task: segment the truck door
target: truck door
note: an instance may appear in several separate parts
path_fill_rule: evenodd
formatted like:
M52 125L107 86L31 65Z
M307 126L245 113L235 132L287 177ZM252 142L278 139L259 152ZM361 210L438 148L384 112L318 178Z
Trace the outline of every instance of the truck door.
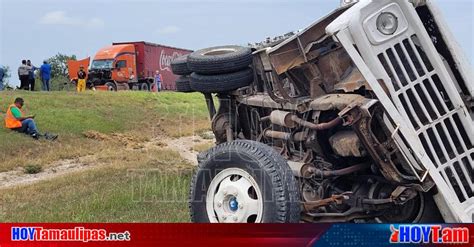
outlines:
M128 82L130 78L131 73L128 69L127 64L127 60L118 60L115 64L115 70L116 78L115 80L119 82Z

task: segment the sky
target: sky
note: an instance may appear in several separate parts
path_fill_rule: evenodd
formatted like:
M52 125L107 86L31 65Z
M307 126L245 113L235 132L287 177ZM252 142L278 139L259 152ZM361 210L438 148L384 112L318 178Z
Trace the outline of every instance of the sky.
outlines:
M339 0L157 0L81 0L0 0L0 65L8 65L15 72L23 59L31 59L34 65L38 66L46 59L58 53L76 55L78 59L93 56L97 50L114 42L135 41L145 41L194 50L211 46L231 44L242 44L263 41L267 37L279 36L288 32L304 28L331 11L339 5ZM474 47L473 43L474 33L474 0L437 0L440 7L456 39L462 47L471 63L474 59ZM14 85L19 80L14 72L10 80Z

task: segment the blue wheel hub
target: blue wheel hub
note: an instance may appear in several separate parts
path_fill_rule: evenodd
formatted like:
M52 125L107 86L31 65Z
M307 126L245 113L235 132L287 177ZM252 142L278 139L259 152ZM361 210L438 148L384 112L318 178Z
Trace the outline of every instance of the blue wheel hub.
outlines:
M229 208L231 211L236 212L238 209L238 202L236 197L232 197L229 201Z

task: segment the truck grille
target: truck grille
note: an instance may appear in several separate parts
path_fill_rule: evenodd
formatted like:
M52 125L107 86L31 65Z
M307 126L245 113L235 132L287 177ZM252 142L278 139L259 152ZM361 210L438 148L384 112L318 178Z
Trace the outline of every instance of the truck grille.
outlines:
M402 113L409 119L426 151L429 157L445 180L457 196L461 203L474 196L474 149L465 127L470 122L463 122L464 111L459 107L455 107L447 91L441 78L428 58L416 35L412 35L401 39L394 45L379 54L378 58L390 78L395 93L391 94L391 99Z

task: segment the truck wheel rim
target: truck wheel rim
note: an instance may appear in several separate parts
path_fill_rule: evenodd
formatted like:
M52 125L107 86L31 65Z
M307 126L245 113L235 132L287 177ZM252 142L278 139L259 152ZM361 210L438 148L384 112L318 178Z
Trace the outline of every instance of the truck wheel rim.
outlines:
M228 168L217 174L211 182L207 194L206 206L207 214L211 223L258 223L262 221L263 205L263 199L261 191L254 178L247 172L238 168Z

